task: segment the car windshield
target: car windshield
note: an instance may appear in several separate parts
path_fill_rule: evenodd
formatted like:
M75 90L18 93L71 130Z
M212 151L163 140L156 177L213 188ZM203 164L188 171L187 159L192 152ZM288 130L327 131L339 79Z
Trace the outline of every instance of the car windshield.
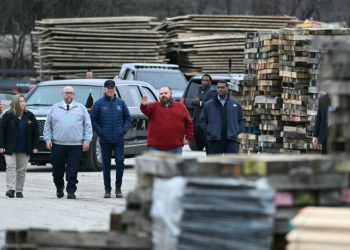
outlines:
M187 83L185 78L181 73L173 72L161 72L163 73L155 72L142 72L142 71L137 73L137 80L143 81L148 83L152 85L155 89L159 89L164 86L169 86L171 89L176 90L185 90Z
M61 86L50 86L38 86L35 91L26 101L26 105L39 105L37 104L46 105L52 105L59 102L63 100L62 94L64 86L60 85ZM85 105L91 89L91 91L95 102L101 97L103 89L102 87L94 86L73 86L75 94L74 100Z
M15 95L15 94L4 93L0 93L0 100L10 100L11 101Z

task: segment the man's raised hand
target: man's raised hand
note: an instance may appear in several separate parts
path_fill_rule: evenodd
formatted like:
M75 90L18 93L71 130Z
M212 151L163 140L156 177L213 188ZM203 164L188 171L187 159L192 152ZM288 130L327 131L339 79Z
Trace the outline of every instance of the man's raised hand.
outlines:
M148 105L148 104L152 102L148 101L148 97L147 96L143 96L141 99L143 105Z

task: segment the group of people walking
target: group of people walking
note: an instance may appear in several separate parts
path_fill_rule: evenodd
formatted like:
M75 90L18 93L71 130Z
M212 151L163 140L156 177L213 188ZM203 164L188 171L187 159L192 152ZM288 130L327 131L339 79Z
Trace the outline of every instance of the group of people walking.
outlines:
M95 102L90 115L84 105L74 101L75 93L73 88L69 86L65 87L61 93L63 100L53 105L48 113L43 132L46 147L51 151L51 161L53 168L53 181L56 187L56 194L58 198L64 197L66 189L68 199L76 199L75 193L77 189L78 177L78 170L82 153L89 150L89 146L95 131L99 137L99 142L101 147L105 193L103 198L110 198L112 190L110 171L112 151L114 151L116 166L115 194L118 199L124 197L121 190L124 167L124 136L129 130L131 123L131 117L126 103L115 95L116 87L114 80L107 80L104 84L105 95ZM148 132L147 145L150 151L165 151L181 155L183 146L189 144L193 136L193 124L200 127L207 154L237 153L237 137L243 130L245 119L241 104L228 95L228 84L224 81L219 81L217 91L212 88L210 75L203 75L202 84L192 101L195 111L192 118L184 105L178 102L173 101L171 88L166 86L162 87L159 92L159 101L149 102L147 95L141 98L140 110L148 117ZM33 114L25 107L25 98L21 95L16 95L13 99L11 109L4 114L0 126L0 153L4 153L6 161L6 177L7 189L6 196L22 198L26 170L30 155L38 152L39 139L38 124ZM67 182L65 186L64 174Z
M94 129L99 136L99 141L101 146L105 192L104 198L111 198L111 182L110 171L112 150L114 150L117 167L116 172L115 193L117 198L122 198L121 186L124 169L124 136L130 127L131 119L128 109L124 101L115 95L116 87L114 81L109 80L104 83L105 96L97 100L90 115L83 104L74 101L75 93L73 88L69 86L65 87L61 94L64 100L53 105L47 116L43 133L47 149L51 150L51 163L53 167L53 181L56 187L56 194L58 198L64 197L66 189L68 199L76 199L75 193L77 189L78 179L78 173L82 152L89 150L89 146L92 139ZM39 140L38 124L34 114L26 108L24 96L18 94L13 98L11 107L2 117L0 125L0 153L4 154L6 162L6 181L7 189L6 196L11 197L23 198L23 189L27 166L31 154L38 152ZM67 183L65 186L64 176Z

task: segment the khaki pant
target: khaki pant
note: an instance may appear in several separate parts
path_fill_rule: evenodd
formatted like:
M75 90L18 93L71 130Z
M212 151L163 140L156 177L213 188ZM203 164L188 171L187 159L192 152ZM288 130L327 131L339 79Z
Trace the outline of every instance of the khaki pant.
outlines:
M24 153L14 153L11 155L6 155L5 153L6 167L6 180L7 190L13 190L17 192L23 192L23 188L26 175L27 165L29 161L30 156L29 156Z

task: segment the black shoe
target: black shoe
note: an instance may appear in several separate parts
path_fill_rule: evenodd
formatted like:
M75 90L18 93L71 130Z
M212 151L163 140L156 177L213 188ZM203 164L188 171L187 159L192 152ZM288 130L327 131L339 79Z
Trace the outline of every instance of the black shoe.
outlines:
M68 193L67 198L68 199L76 199L76 195L73 193Z
M123 198L123 195L121 191L121 188L116 188L115 195L116 193L116 198Z
M23 198L24 197L22 192L16 192L16 198Z
M64 197L64 187L61 189L57 189L56 193L57 197L57 198L61 198Z
M104 195L104 198L111 198L111 193L110 192L106 192Z
M15 196L14 197L15 191L13 190L9 190L6 192L6 196L8 196L10 198L14 198Z

